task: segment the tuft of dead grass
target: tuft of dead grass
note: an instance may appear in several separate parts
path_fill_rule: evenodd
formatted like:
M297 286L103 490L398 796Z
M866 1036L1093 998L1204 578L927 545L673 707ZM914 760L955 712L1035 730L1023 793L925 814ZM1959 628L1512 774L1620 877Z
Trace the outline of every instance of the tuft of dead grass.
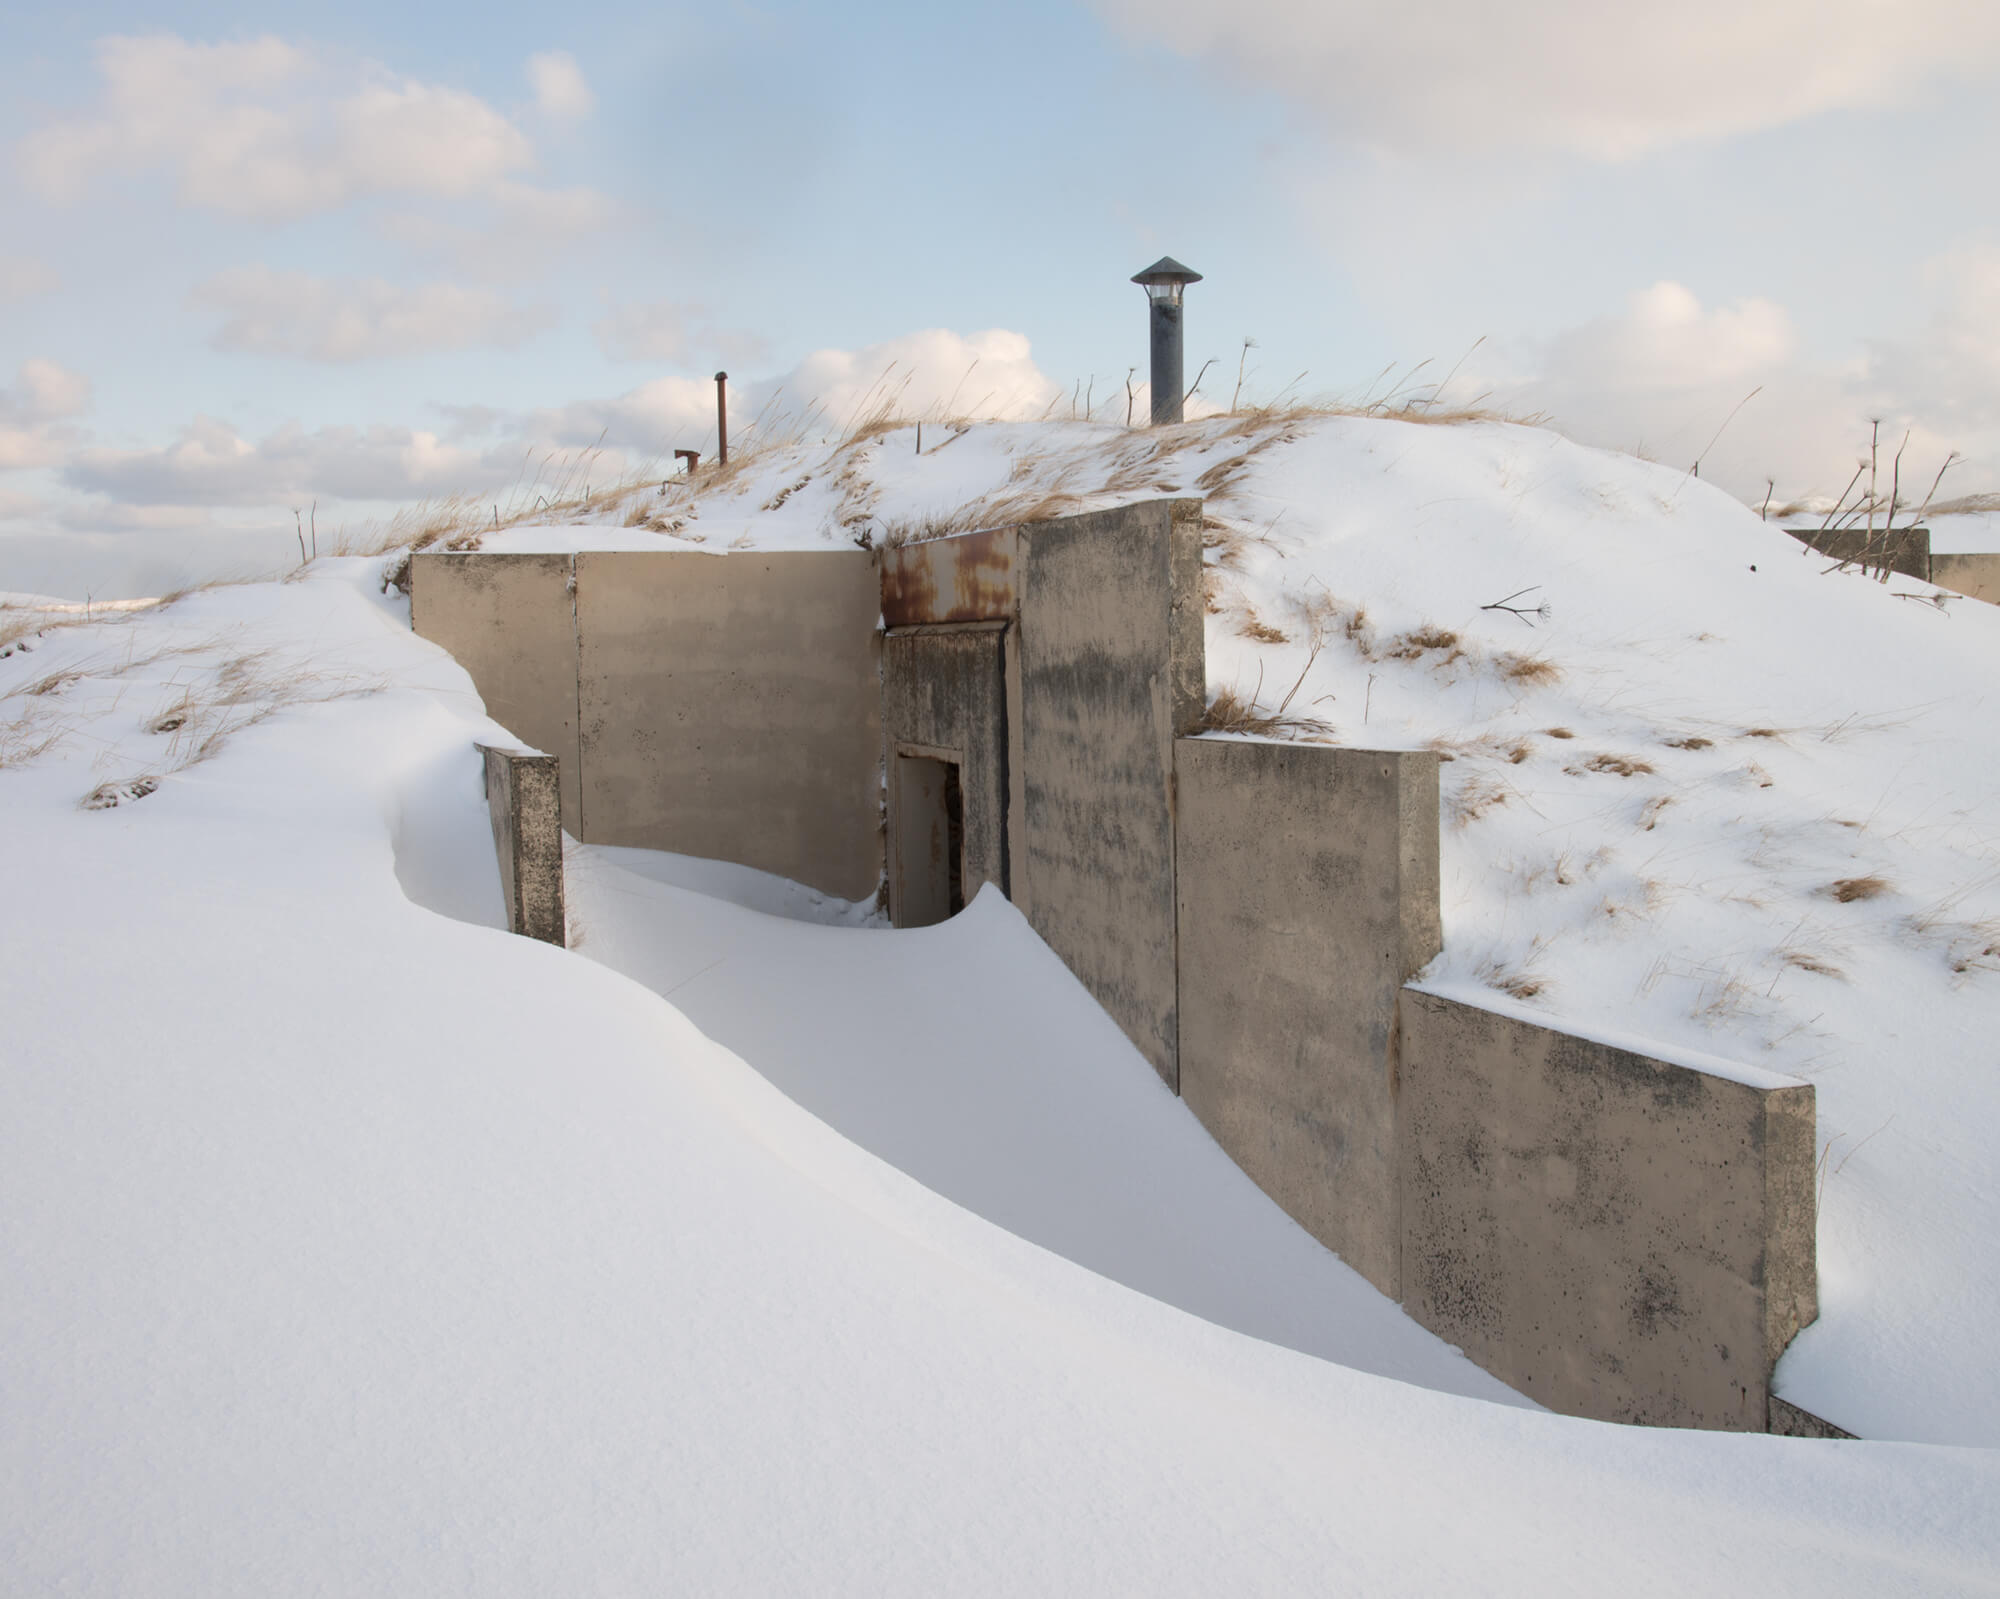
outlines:
M1552 727L1544 730L1545 736L1559 740L1570 740L1574 738L1574 732L1566 727Z
M1890 884L1878 874L1837 880L1826 890L1839 903L1849 903L1876 898L1890 891Z
M1330 734L1333 726L1322 719L1291 714L1284 710L1266 711L1257 706L1254 699L1244 700L1233 688L1223 688L1210 700L1199 727L1201 731L1283 738Z
M1384 653L1387 659L1415 661L1430 653L1444 653L1446 663L1461 656L1460 637L1456 632L1430 624L1426 624L1397 637Z
M1500 675L1508 681L1526 687L1547 687L1562 680L1563 673L1555 663L1544 656L1520 654L1509 652L1498 657L1495 664Z
M1514 963L1498 957L1488 959L1478 967L1475 974L1482 983L1519 1001L1531 1001L1548 992L1553 987L1552 980L1534 964L1544 942L1536 937L1523 960Z
M1690 735L1682 737L1664 740L1667 747L1692 751L1707 749L1713 747L1713 740L1699 735Z
M1452 790L1448 802L1449 814L1453 827L1462 829L1479 820L1491 811L1505 806L1517 792L1511 786L1495 777L1475 772Z
M1583 762L1565 769L1573 775L1588 773L1602 773L1629 777L1652 774L1656 769L1650 764L1635 757L1606 753L1600 753Z
M1238 627L1238 635L1265 644L1282 644L1290 642L1290 636L1281 630L1264 622L1251 611Z
M151 774L100 784L83 797L79 803L80 809L96 811L113 808L145 798L158 790L161 780Z

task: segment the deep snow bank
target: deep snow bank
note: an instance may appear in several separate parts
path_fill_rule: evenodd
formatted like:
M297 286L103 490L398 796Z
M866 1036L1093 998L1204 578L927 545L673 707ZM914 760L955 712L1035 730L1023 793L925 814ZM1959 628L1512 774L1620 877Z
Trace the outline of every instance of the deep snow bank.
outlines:
M1108 1283L977 1220L831 1134L643 988L576 956L423 910L398 886L397 838L483 827L473 737L490 732L460 672L365 592L373 571L331 570L306 583L200 594L160 613L63 630L0 662L9 751L0 765L0 845L6 853L0 1078L0 1564L22 1591L939 1592L1294 1592L1327 1584L1385 1592L1982 1591L2000 1562L1993 1453L1623 1430L1480 1404L1365 1376L1221 1330Z
M1900 579L1884 585L1843 573L1700 480L1533 428L1337 418L1215 419L1155 433L1069 424L987 426L883 432L837 448L779 451L743 463L724 481L639 496L603 526L511 530L488 548L828 548L848 539L914 537L1158 495L1204 494L1210 515L1209 685L1305 722L1293 732L1364 747L1435 746L1445 753L1444 952L1424 980L1440 992L1529 1009L1567 1025L1805 1077L1817 1085L1823 1156L1820 1316L1778 1367L1780 1394L1865 1436L2000 1443L2000 1384L1986 1355L2000 1311L2000 1254L1990 1217L2000 1182L2000 1078L1987 1063L2000 1023L2000 748L1989 732L2000 610Z

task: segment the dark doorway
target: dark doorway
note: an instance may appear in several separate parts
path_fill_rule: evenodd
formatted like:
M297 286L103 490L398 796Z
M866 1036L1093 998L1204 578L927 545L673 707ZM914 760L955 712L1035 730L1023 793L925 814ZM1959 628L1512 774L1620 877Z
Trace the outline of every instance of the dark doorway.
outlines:
M891 872L892 919L897 927L918 927L940 923L964 908L964 806L958 761L898 754L894 766Z

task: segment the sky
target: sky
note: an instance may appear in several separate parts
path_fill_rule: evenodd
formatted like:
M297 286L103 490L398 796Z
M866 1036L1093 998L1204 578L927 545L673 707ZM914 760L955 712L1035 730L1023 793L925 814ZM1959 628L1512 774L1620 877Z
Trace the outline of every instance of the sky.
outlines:
M0 39L0 557L60 539L131 540L231 529L290 539L295 509L336 526L423 498L669 469L674 448L714 450L714 371L731 372L732 431L837 428L874 410L1123 419L1146 362L1145 300L1129 276L1168 252L1205 275L1187 294L1188 371L1203 404L1431 396L1546 417L1576 438L1691 467L1753 503L1838 492L1877 422L1920 490L1955 451L1944 495L2000 491L2000 229L1987 198L2000 138L2000 9L1986 0L1710 0L1643 9L1588 0L1418 0L1393 8L1347 0L1036 0L1000 7L572 4L562 8L231 3L142 8L86 3L10 12Z

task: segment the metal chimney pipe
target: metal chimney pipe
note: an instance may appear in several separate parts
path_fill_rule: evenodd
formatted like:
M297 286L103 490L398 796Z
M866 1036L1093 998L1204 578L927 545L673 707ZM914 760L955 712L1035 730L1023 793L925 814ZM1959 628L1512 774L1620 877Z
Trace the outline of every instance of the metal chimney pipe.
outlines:
M1200 275L1167 256L1131 279L1146 289L1149 307L1151 420L1154 425L1180 423L1183 419L1183 390L1184 372L1182 324L1183 292L1185 285L1202 280Z
M726 391L727 373L719 370L715 375L717 390L718 444L717 461L719 466L727 464L728 456L727 418L726 411Z

